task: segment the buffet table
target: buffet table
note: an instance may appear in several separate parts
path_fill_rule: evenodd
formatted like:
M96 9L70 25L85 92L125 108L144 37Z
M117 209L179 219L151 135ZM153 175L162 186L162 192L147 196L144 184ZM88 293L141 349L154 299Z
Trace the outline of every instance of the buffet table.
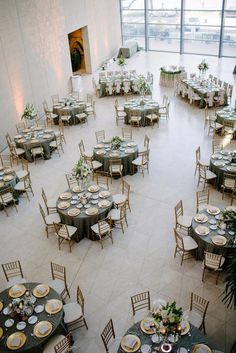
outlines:
M130 57L136 52L139 50L138 42L133 40L129 40L131 41L126 41L123 46L123 47L120 48L117 55L117 58L120 58L122 55L124 58L128 58Z
M22 353L39 353L43 352L43 346L55 333L64 334L68 334L63 324L63 304L60 297L55 290L45 284L33 283L26 283L24 284L16 285L3 291L0 295L0 353L8 353L13 350ZM7 305L12 305L13 300L19 300L23 298L27 298L27 300L32 300L32 304L29 305L25 311L28 310L26 314L22 317Z
M126 112L125 123L128 125L132 114L132 111L137 111L140 116L141 114L141 121L140 126L144 126L148 125L148 120L147 122L146 115L148 115L154 113L158 115L159 113L159 103L150 99L142 99L144 100L136 99L132 99L130 100L124 104L124 111Z
M92 240L97 240L97 239L91 229L91 226L97 223L99 219L104 219L107 215L113 205L113 199L111 193L98 185L91 185L87 188L78 186L71 189L67 190L58 197L57 204L57 212L59 213L62 223L76 227L78 230L75 236L75 239L77 242L83 238L86 237Z
M191 235L195 240L198 244L197 254L197 258L201 261L204 257L204 251L207 251L218 254L221 254L225 257L232 254L236 255L236 229L235 231L229 228L225 229L221 224L221 211L218 207L209 206L208 208L200 212L193 218L191 228ZM227 208L230 209L231 205Z
M124 176L128 174L132 175L133 173L133 167L132 162L138 155L138 148L137 144L133 141L129 141L127 140L122 143L120 148L117 150L112 150L112 147L110 142L109 141L102 143L99 144L94 147L94 151L93 153L94 159L102 163L102 170L106 172L109 172L109 162L111 158L120 158L122 162L123 168L122 174Z

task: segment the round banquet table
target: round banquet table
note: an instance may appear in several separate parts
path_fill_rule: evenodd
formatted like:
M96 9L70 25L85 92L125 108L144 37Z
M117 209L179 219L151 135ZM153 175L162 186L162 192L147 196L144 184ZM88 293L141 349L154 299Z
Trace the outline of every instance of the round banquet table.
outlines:
M211 348L215 348L213 344L207 339L207 337L202 334L197 328L190 324L190 332L191 336L187 334L180 337L177 343L174 344L174 350L171 351L177 352L178 348L183 347L187 348L185 349L190 349L190 353L191 352L194 345L202 343L203 344L207 345ZM148 334L142 331L140 325L141 322L137 322L131 327L128 330L125 334L126 335L130 334L135 335L139 338L141 342L141 346L145 344L151 346L151 352L153 352L153 349L157 349L161 346L162 342L158 343L153 343L152 340L152 334ZM122 349L121 345L116 353L122 353L126 352ZM138 349L140 350L136 350L136 352L140 352L142 350Z
M210 170L214 173L215 173L217 177L216 180L216 186L218 190L220 190L223 182L223 178L225 173L235 175L236 177L236 157L235 153L236 151L226 152L228 151L220 151L222 152L217 152L212 155L210 161Z
M65 112L65 116L69 109L69 114L71 115L72 119L70 119L70 125L74 125L79 123L79 121L77 117L74 115L82 113L86 113L86 110L87 106L85 102L79 102L73 101L70 103L66 103L66 101L60 101L60 103L56 104L53 105L53 113L59 115L57 116L63 115L63 109ZM58 124L59 120L59 118L55 118L54 121L55 124Z
M142 100L138 99L132 99L125 103L124 106L124 111L126 112L125 123L128 125L132 114L132 111L138 111L138 112L141 116L141 126L145 126L149 123L147 119L146 120L146 115L148 115L152 113L159 114L159 106L158 102L148 99L145 98L144 100L143 98L144 104L140 104Z
M173 70L173 69L166 70L162 68L161 67L160 74L159 85L169 87L174 87L176 82L180 80L181 76L182 70L177 69Z
M33 160L31 153L31 149L34 147L42 146L44 151L44 159L50 159L51 157L51 153L49 144L52 141L56 139L55 132L51 129L44 129L37 127L33 129L27 129L23 130L21 134L15 136L14 138L15 144L16 142L16 147L24 149L26 158L29 162L32 162Z
M7 168L1 168L0 166L0 191L4 191L5 188L11 187L13 192L14 198L18 200L18 194L14 189L14 187L19 180L18 179L15 171L11 168L5 167Z
M63 323L63 317L64 313L63 309L58 312L59 313L48 315L44 309L41 313L32 313L38 318L37 323L41 321L47 321L51 322L53 327L51 333L45 337L39 338L33 335L33 331L35 324L29 324L26 320L26 327L22 331L17 330L16 326L18 322L23 321L15 315L14 319L14 323L12 327L6 328L4 323L8 319L13 318L9 315L4 315L3 312L4 308L14 299L9 296L9 288L0 293L0 300L3 304L3 308L0 312L0 326L3 330L3 336L0 340L0 353L6 353L13 352L13 350L6 347L6 341L8 336L15 332L24 332L27 338L25 343L23 347L14 351L22 353L39 353L43 352L43 346L55 333L67 335L67 331ZM45 297L41 298L36 298L36 301L34 305L42 305L44 306L49 299L56 299L61 300L60 295L53 289L51 287L49 293ZM31 292L38 283L25 283L24 286Z
M203 214L209 218L206 222L202 223L196 221L195 217L193 218L191 226L191 235L198 244L197 255L198 260L202 260L204 257L204 251L207 251L218 254L222 254L225 258L229 255L236 254L236 242L233 241L236 239L236 231L233 231L229 228L225 230L224 234L217 224L218 220L217 218L220 216L220 212L216 215L208 214L210 213L205 209L198 213ZM212 237L216 235L223 235L227 241L225 245L217 245L212 242ZM204 226L209 228L209 234L205 235L201 235L197 233L196 228L198 226ZM208 222L216 222L217 230L210 230L211 223Z
M132 175L133 173L133 167L132 162L138 155L138 148L137 144L133 141L125 140L121 145L120 149L116 150L112 150L111 147L111 143L107 141L108 142L101 143L95 146L94 149L93 155L95 160L99 161L103 166L101 167L103 171L108 172L109 172L109 160L112 158L121 158L123 169L122 173L123 175L124 176L128 174Z
M97 240L97 239L91 229L91 226L97 223L99 219L104 219L113 206L113 199L111 193L109 197L103 198L99 196L100 192L105 191L105 188L99 187L99 190L96 192L88 192L89 187L82 192L75 192L73 188L65 191L71 193L72 197L66 200L63 200L59 197L57 201L57 212L59 213L62 223L79 228L75 235L75 239L77 242L83 238L86 237L92 240ZM68 211L73 208L77 208L77 205L81 206L79 199L84 193L86 192L90 198L89 203L92 207L98 209L98 213L94 215L88 215L86 212L87 208L83 206L80 209L80 214L76 216L72 216L68 215ZM67 201L71 204L68 208L64 209L59 209L58 204L63 201ZM102 200L108 200L110 203L110 205L106 207L99 207L98 204ZM75 202L72 206L71 202Z
M226 107L216 113L216 117L217 117L216 121L221 124L224 124L224 122L236 122L236 110L234 108L230 107Z

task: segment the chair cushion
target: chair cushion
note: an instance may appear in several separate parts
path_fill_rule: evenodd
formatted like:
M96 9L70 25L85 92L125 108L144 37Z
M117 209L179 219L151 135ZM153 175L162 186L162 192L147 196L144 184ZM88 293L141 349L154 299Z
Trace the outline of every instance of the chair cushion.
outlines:
M214 270L217 270L217 267L212 264L207 264L206 267ZM220 263L220 267L222 267L225 261L225 258L222 256Z
M60 296L63 291L64 291L65 287L64 281L57 279L53 280L52 280L48 282L48 285L54 289Z
M206 173L206 179L208 180L216 178L216 174L212 172L209 170L207 170Z
M27 282L26 279L19 277L16 277L12 278L8 281L6 285L8 289L9 288L13 286L13 285L26 283Z
M108 213L108 217L111 217L111 220L116 221L120 220L120 210L118 209L113 209Z
M43 154L43 149L40 147L33 147L31 150L31 152L33 155L42 154Z
M116 194L114 195L113 196L113 201L116 205L123 204L126 200L127 202L127 196L124 194Z
M98 223L97 223L92 226L91 227L91 228L95 234L96 233L98 236L99 232ZM105 234L111 230L110 225L107 223L106 222L107 226L103 228L101 235L102 233L102 235Z
M216 122L215 125L216 130L217 129L221 129L223 126L223 125Z
M84 155L87 157L93 157L93 152L89 150L85 150Z
M64 320L65 324L68 324L82 317L83 315L81 306L77 303L69 303L64 305L63 304L64 314L65 312Z
M187 227L187 228L191 226L192 221L192 217L188 216L179 216L178 219L178 224L183 225L181 226Z
M184 314L183 312L184 317L188 318L188 321L193 325L198 328L201 326L202 320L202 316L198 312L191 310L186 310L185 312L184 310Z
M159 118L157 114L148 114L150 115L146 115L146 118L150 120L157 120Z
M51 199L47 199L47 206L50 208L56 207L57 199L55 198L56 199L52 198Z
M67 225L68 232L69 234L69 238L70 238L74 235L77 230L77 229L76 227ZM63 234L65 233L61 233L59 229L59 231L58 234L63 237L66 238L68 238ZM65 229L65 225L64 225L60 228Z
M15 190L21 191L25 190L24 182L22 181L21 181L17 183L14 187Z
M57 142L55 141L51 141L49 144L50 147L57 148L58 146L57 147Z
M83 113L79 113L81 114L76 114L76 117L80 119L82 118L83 119L87 117L87 114Z
M58 335L60 334L56 335L55 335L51 338L50 339L45 346L43 350L43 353L53 353L55 352L54 347L64 338L66 337L63 335Z
M121 173L119 172L123 170L123 165L119 166L113 165L109 167L110 173Z
M19 155L21 155L25 153L25 150L21 148L16 148L15 151L16 149L16 154Z
M125 117L127 114L126 113L122 111L118 111L117 115L118 113L118 117Z
M54 214L50 214L45 217L45 220L48 225L52 225L54 223L58 223L60 222L60 218L58 213L52 213Z
M6 193L1 195L0 203L2 204L6 204L14 200L12 193L8 192ZM3 202L1 200L2 198Z
M24 178L28 173L26 170L20 170L16 172L17 177L20 179Z
M141 118L141 116L133 116L130 118L130 122L140 122Z
M197 248L198 248L198 244L196 242L191 236L183 236L182 241L183 239L184 249L184 250L188 251L193 250Z
M137 158L132 161L132 164L139 166L143 165L142 164L142 157L141 156Z
M94 170L100 168L102 165L103 164L95 160L94 161L93 159L92 164Z

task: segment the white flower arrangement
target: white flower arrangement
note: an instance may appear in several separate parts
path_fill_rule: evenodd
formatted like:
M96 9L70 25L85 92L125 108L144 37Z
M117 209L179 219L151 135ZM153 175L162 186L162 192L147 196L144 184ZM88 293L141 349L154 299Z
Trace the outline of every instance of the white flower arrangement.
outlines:
M72 173L76 176L77 180L78 180L84 183L87 183L88 179L88 177L92 174L92 170L90 166L82 159L84 158L80 158L80 159L76 164L73 169Z
M209 69L209 64L204 60L206 59L202 60L202 61L198 66L198 70L201 71L205 71Z
M35 117L37 113L36 112L33 104L26 104L25 109L21 118L22 119L26 119L31 120Z
M139 76L137 82L137 87L139 91L139 92L142 96L150 92L151 90L150 84L149 83L145 77L146 76L140 75Z
M159 301L153 310L152 315L157 326L160 332L164 334L172 334L176 335L180 334L182 328L181 327L182 316L183 314L182 308L177 308L176 306L176 302L169 303L164 301Z

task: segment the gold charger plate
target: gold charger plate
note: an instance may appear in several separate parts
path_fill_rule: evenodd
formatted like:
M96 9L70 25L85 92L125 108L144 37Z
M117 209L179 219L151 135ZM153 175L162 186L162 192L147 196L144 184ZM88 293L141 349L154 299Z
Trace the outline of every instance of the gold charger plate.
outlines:
M194 218L194 220L198 223L204 223L208 221L208 217L206 215L202 214L197 214Z
M7 175L3 177L3 181L10 181L15 177L12 175Z
M3 308L3 302L0 301L0 312Z
M99 197L102 198L106 198L110 196L111 194L109 191L105 190L103 192L102 190L99 194Z
M195 228L195 232L199 235L203 235L201 236L209 234L210 230L208 227L202 226L198 226Z
M11 168L5 168L4 171L5 174L10 174L14 172L15 171Z
M98 213L98 209L96 208L91 208L93 207L86 209L85 213L88 215L96 215Z
M201 344L196 344L192 349L192 353L212 353L212 351L209 346L208 346L204 344L200 343Z
M0 188L4 186L5 185L4 182L0 181Z
M108 200L102 200L98 202L98 206L101 208L105 208L110 206L111 204L112 203Z
M76 208L72 208L68 210L67 214L70 216L74 217L79 215L80 213L80 209Z
M62 201L64 202L60 202L58 205L58 208L63 210L67 209L70 205L70 203L66 201Z
M26 291L26 287L22 284L17 284L13 286L12 286L9 291L9 296L13 298L17 298L22 296L25 292Z
M60 300L56 299L50 299L52 300L48 300L45 306L45 311L49 314L55 314L61 311L61 310L63 306L63 304Z
M0 329L0 339L3 335L3 330L1 326Z
M190 323L187 321L185 321L182 323L183 327L182 325L181 335L186 335L190 330Z
M217 207L212 206L208 206L207 211L208 213L212 215L216 215L220 213L220 209Z
M78 185L78 186L73 187L72 190L73 192L80 193L84 191L84 188L83 188Z
M227 238L223 236L219 235L216 235L212 237L212 242L216 245L220 246L224 246L227 242Z
M139 337L136 336L131 334L127 334L129 335L124 336L121 341L121 346L124 351L130 353L135 352L139 349L141 345L141 341L140 341ZM135 339L136 339L136 342L134 346L132 347L134 348L130 348L125 345L127 341L128 340L130 339L130 340Z
M153 319L151 318L145 318L141 321L140 326L141 329L144 333L149 334L154 334L155 332L155 327L150 327L149 324L154 323Z
M33 332L36 337L40 338L47 337L51 332L53 327L52 326L51 322L47 321L39 321L34 327Z
M97 192L99 191L100 187L97 185L92 185L88 187L88 191L92 193Z
M36 286L33 290L33 295L37 298L42 298L44 297L49 293L50 289L49 285L47 284L40 284Z
M67 200L71 198L72 196L73 195L69 192L65 192L60 195L60 199Z
M27 338L25 334L22 332L16 332L12 334L11 334L7 339L6 345L8 349L13 350L17 350L23 347L25 343ZM17 343L18 341L18 345Z

